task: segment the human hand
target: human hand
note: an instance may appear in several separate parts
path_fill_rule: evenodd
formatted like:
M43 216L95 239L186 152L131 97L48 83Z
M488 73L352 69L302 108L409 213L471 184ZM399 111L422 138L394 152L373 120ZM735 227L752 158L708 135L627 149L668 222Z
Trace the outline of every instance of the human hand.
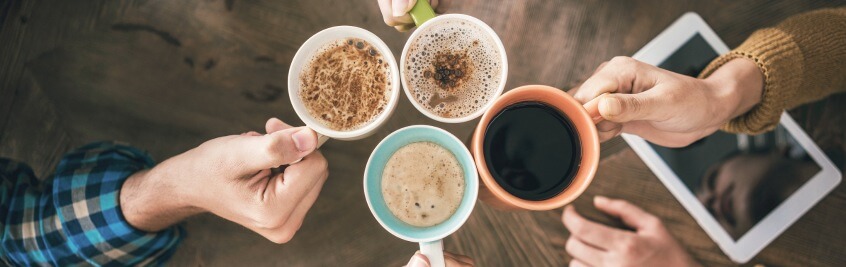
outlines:
M121 205L125 207L125 215L130 223L140 229L154 231L165 228L186 217L201 212L210 212L246 227L277 243L284 243L290 240L300 227L307 212L315 201L328 176L327 161L319 151L315 151L318 142L316 133L307 127L293 128L275 117L266 122L266 136L255 132L221 137L210 140L191 150L166 160L147 172L140 172L138 177L132 176L127 182L138 188L153 188L156 197L146 197L142 194L121 193ZM280 173L273 168L294 162L301 158L300 162L289 166ZM144 203L140 205L123 205L137 202Z
M760 101L763 88L763 76L753 61L746 59L735 59L722 66L706 79L698 79L669 71L626 57L617 57L600 65L590 78L577 88L569 92L578 101L585 103L604 93L616 93L604 96L599 101L599 112L606 121L597 124L600 140L605 141L623 132L637 135L653 143L668 147L681 147L686 146L714 132L731 119L745 113Z
M454 254L444 251L445 267L471 267L475 265L472 259L466 256L462 255ZM430 267L429 259L418 251L412 257L405 267Z
M612 216L618 217L628 226L634 229L634 231L623 230L614 228L588 220L576 212L575 208L571 205L565 208L562 218L564 225L571 232L564 248L573 258L569 266L699 266L675 240L666 230L659 218L626 201L596 196L593 201L596 208Z
M416 3L417 0L378 0L379 7L381 11L384 21L389 26L391 26L402 32L407 31L415 27L415 24L411 17L408 13ZM444 13L448 8L452 0L428 0L433 9L435 9L436 13Z

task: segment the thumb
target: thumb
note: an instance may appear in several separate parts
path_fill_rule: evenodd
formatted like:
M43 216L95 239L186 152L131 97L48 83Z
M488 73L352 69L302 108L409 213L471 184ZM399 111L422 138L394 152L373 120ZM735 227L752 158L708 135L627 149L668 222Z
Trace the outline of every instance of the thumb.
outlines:
M406 267L429 267L430 265L429 261L428 260L424 255L419 252L416 252L407 264Z
M243 157L249 167L254 170L259 170L277 167L286 164L299 160L312 152L316 149L317 139L316 133L312 130L306 127L297 127L278 131L262 136L249 137L239 144L237 150L242 150L239 156Z
M657 114L655 110L657 109L656 105L653 105L654 101L652 95L647 92L636 94L613 94L607 95L599 100L598 109L601 116L606 120L619 123L623 123L635 120L650 120L655 119Z
M412 7L416 4L416 0L392 0L392 15L395 17L399 17L403 16L410 11Z

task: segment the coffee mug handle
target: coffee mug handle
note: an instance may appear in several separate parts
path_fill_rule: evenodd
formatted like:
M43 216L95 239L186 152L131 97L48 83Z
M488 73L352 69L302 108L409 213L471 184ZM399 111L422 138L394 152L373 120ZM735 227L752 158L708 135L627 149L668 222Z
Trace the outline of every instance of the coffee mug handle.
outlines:
M443 251L443 245L442 240L435 240L437 241L424 242L420 242L420 250L422 254L426 256L429 261L431 267L445 267L445 263ZM427 0L418 0L418 2L425 1Z
M594 124L598 123L604 120L604 119L599 112L598 107L599 102L600 98L601 98L609 94L610 93L604 93L589 101L583 105L588 114L591 118Z
M409 12L412 18L416 25L416 26L420 26L427 21L435 17L436 15L428 0L417 0L416 3Z
M322 145L330 139L328 136L318 133L317 132L317 136L318 138L315 150L319 149Z

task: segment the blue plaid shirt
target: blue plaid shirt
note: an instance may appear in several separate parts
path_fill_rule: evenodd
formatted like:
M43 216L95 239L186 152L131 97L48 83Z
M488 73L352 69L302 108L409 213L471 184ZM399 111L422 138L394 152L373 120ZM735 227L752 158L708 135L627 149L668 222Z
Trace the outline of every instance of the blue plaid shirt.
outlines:
M20 265L24 266L41 265L65 266L72 265L120 266L133 265L160 265L170 257L184 234L181 228L175 227L156 233L151 233L135 229L125 220L118 202L121 185L134 172L154 166L154 162L146 153L128 146L110 142L103 142L86 145L65 155L59 164L53 177L40 182L28 166L11 160L0 158L0 198L0 226L3 230L0 258L7 265Z

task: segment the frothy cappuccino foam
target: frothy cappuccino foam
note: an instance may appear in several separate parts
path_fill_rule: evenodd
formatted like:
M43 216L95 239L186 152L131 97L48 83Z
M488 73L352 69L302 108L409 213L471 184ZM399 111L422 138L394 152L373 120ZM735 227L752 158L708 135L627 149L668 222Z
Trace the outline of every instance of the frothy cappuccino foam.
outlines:
M312 118L329 128L339 131L348 131L358 129L372 121L385 110L391 94L390 67L381 54L376 48L364 40L356 38L347 38L328 43L319 48L309 60L300 74L300 87L299 94L302 101Z
M491 101L501 82L502 65L500 52L493 37L481 27L469 21L459 18L450 18L429 26L411 42L406 56L402 73L416 102L432 113L445 118L455 118L464 117L477 111Z
M406 145L395 152L388 161L382 174L382 193L386 204L390 211L399 219L413 226L424 227L436 225L446 220L455 213L463 198L465 184L463 171L456 157L448 150L432 142L417 142Z

